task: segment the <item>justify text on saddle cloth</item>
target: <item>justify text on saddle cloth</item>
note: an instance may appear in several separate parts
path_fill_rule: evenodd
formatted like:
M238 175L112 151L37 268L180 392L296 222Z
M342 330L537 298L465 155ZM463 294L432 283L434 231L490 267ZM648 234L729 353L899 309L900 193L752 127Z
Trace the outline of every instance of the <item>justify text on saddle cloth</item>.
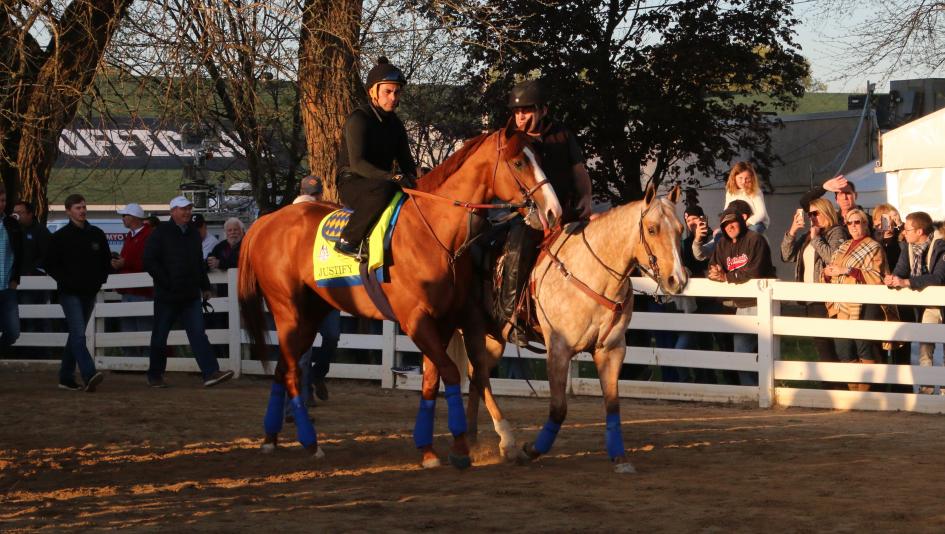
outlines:
M342 208L331 213L320 222L314 244L313 255L314 277L319 286L332 285L360 285L359 263L356 259L337 253L332 246L338 239L352 212ZM407 197L401 192L397 192L379 218L369 236L368 270L372 271L384 265L384 250L388 247L403 200ZM333 281L329 284L321 283L325 281Z

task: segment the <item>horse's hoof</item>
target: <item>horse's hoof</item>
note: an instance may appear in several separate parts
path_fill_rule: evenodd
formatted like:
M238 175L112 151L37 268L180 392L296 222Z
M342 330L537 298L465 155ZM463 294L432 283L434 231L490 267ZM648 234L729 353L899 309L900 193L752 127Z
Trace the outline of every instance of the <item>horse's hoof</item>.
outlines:
M260 448L260 452L264 454L270 454L274 453L276 449L276 443L264 442Z
M315 445L306 447L306 450L311 456L315 461L323 460L326 456L323 450L320 446Z
M615 464L614 472L618 474L635 474L636 470L631 463L625 461L625 462Z
M448 456L449 461L451 465L458 469L464 470L472 466L471 458L467 455L457 455L451 452L450 452Z
M527 465L540 456L533 448L531 443L527 442L518 451L515 457L515 461L520 465Z
M503 455L507 461L520 463L523 462L528 462L531 460L528 455L522 448L514 447L506 448L502 448Z
M427 469L437 468L441 466L441 462L439 458L435 456L431 456L433 457L428 457L423 459L421 463L422 468Z

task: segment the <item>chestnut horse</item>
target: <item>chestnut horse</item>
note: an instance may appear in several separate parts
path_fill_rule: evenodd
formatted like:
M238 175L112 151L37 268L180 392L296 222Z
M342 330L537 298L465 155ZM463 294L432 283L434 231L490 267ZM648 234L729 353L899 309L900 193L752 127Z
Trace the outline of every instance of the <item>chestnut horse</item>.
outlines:
M560 218L561 208L524 135L504 129L469 140L460 150L418 182L418 193L403 204L391 239L388 281L381 286L402 329L438 369L446 385L449 426L454 439L449 456L451 463L461 468L470 465L465 435L466 423L459 386L460 373L445 351L465 306L472 273L470 255L461 253L469 236L466 210L455 207L453 200L479 204L495 198L536 209L544 225L553 226ZM239 302L255 358L265 359L263 297L275 320L280 352L265 420L264 453L274 450L282 424L283 399L289 391L300 443L318 458L324 457L300 393L297 370L297 359L311 347L322 319L333 307L361 317L384 319L363 286L345 287L318 287L314 279L313 248L317 224L337 206L318 203L299 203L259 218L243 239L239 261ZM434 394L423 397L414 440L421 449L425 466L439 463L432 447Z
M586 223L572 223L546 247L532 271L530 280L534 288L532 299L547 351L547 370L551 396L549 417L534 443L519 449L510 424L503 416L492 393L489 376L506 348L499 329L488 317L488 284L484 300L479 298L479 313L469 313L461 327L470 367L468 423L471 435L475 437L479 398L483 398L500 439L500 450L507 459L533 460L549 451L567 412L566 390L570 360L579 352L591 352L598 371L606 415L606 450L617 472L633 472L633 466L627 461L620 426L618 377L626 352L625 332L631 317L633 290L628 274L636 266L655 279L664 293L677 294L687 285L688 276L680 258L680 239L682 226L674 210L680 193L678 186L665 198L656 198L654 188L648 188L643 200L616 207ZM424 390L436 388L436 370L431 368L424 376Z

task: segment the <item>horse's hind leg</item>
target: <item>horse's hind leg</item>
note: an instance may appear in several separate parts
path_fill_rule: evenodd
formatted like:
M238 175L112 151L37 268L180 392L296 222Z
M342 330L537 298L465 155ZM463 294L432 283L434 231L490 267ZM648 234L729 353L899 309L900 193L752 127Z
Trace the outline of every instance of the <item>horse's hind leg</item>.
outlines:
M433 448L433 429L435 417L435 407L439 386L440 377L437 368L430 359L424 356L421 395L420 405L418 409L413 435L416 447L421 451L421 465L425 468L433 468L441 465L440 461Z
M615 472L620 473L634 473L635 471L631 463L627 460L621 431L620 408L618 385L619 372L625 356L626 347L622 345L609 348L598 348L594 354L594 359L598 372L604 400L606 419L606 430L605 440L608 456L615 465Z
M496 401L491 388L490 373L497 366L506 345L501 341L482 332L477 332L473 329L467 329L464 335L467 353L469 357L470 373L469 394L467 416L468 435L474 438L477 431L478 405L481 396L492 419L495 430L500 439L499 449L504 457L511 460L517 458L522 453L516 444L516 438L511 425L504 417Z
M567 415L567 405L566 390L569 374L569 365L574 352L563 340L553 338L549 341L546 337L546 345L548 349L547 366L551 398L550 403L549 416L534 443L526 443L522 449L529 459L536 459L540 456L549 452Z
M280 348L280 361L277 367L264 423L266 434L263 451L275 447L283 416L284 394L288 393L299 440L303 447L318 458L325 456L317 444L317 436L314 426L309 418L299 383L298 361L302 353L310 347L314 341L319 323L328 311L327 303L320 302L313 293L305 295L297 295L293 298L270 298L269 302L279 302L271 307L277 330Z

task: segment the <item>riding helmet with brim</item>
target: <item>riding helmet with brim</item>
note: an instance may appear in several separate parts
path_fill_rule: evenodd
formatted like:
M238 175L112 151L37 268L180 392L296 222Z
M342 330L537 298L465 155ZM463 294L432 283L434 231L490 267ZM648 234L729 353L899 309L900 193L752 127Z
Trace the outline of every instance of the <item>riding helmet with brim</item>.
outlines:
M529 80L519 83L514 86L510 92L507 105L511 109L518 108L542 106L546 104L544 89L538 80Z
M377 63L369 72L366 81L366 89L369 90L375 85L379 83L393 83L401 85L406 85L407 81L401 70L396 67L389 62L388 58L382 56L378 59Z

